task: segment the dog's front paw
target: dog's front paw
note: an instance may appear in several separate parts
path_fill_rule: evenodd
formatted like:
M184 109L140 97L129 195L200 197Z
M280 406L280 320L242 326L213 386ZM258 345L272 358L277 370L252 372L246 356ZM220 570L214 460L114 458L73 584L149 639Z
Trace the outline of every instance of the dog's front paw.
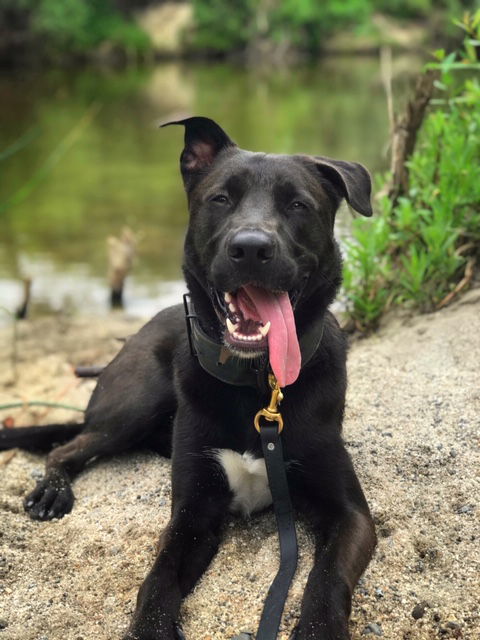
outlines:
M24 499L24 508L33 520L49 520L62 517L71 511L74 501L74 496L68 480L58 476L48 476L38 482L36 488Z

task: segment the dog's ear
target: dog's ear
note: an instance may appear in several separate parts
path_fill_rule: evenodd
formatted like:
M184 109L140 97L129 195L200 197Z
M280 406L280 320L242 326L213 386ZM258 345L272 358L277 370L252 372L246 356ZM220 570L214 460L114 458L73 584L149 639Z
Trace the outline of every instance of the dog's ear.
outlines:
M183 125L185 129L184 141L185 145L180 157L180 163L182 175L186 186L189 187L198 175L207 169L214 161L219 152L228 147L235 147L235 144L215 121L205 117L192 117L185 119L166 123L161 125L162 127L172 125Z
M326 178L332 182L339 190L342 195L353 209L359 213L368 217L372 215L372 209L370 200L371 194L371 178L369 173L365 167L359 163L336 160L327 157L319 156L315 156L314 159L318 168Z

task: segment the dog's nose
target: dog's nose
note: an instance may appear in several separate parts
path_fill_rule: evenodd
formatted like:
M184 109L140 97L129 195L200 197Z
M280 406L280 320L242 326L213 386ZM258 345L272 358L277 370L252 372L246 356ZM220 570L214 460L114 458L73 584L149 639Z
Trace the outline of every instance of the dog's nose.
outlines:
M229 259L238 264L245 263L243 264L267 263L273 259L275 252L275 243L273 237L269 234L261 230L254 230L249 229L239 231L231 238L227 248Z

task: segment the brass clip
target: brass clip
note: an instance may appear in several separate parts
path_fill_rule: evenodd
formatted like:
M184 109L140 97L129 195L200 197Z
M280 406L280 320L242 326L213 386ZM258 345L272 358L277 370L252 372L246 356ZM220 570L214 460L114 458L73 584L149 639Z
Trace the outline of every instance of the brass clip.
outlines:
M277 422L278 426L278 434L283 430L283 419L281 414L277 408L283 399L283 394L274 375L275 374L269 374L268 378L270 387L272 390L271 398L268 406L258 411L254 419L254 426L259 433L261 428L260 419L263 416L268 422Z

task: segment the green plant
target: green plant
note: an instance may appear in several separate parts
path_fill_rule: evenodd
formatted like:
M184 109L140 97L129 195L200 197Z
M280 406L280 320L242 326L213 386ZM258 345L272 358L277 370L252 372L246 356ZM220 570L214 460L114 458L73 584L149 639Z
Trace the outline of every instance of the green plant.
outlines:
M352 240L348 243L344 287L349 313L359 328L373 328L383 313L393 305L404 305L427 311L437 308L462 281L462 288L467 280L463 275L480 256L480 87L479 79L480 65L477 59L480 43L480 9L473 16L466 14L461 24L467 35L462 52L448 55L443 51L436 52L437 61L427 66L441 70L437 86L440 97L433 101L434 107L425 120L414 152L409 161L409 191L394 204L385 195L378 203L378 216L372 221L355 220Z
M53 59L65 55L84 55L106 42L125 50L141 53L147 50L150 46L149 38L133 21L125 17L116 9L112 0L21 0L4 0L4 5L0 9L0 19L4 18L7 22L13 11L16 16L14 26L18 21L33 36L33 40L47 56Z

